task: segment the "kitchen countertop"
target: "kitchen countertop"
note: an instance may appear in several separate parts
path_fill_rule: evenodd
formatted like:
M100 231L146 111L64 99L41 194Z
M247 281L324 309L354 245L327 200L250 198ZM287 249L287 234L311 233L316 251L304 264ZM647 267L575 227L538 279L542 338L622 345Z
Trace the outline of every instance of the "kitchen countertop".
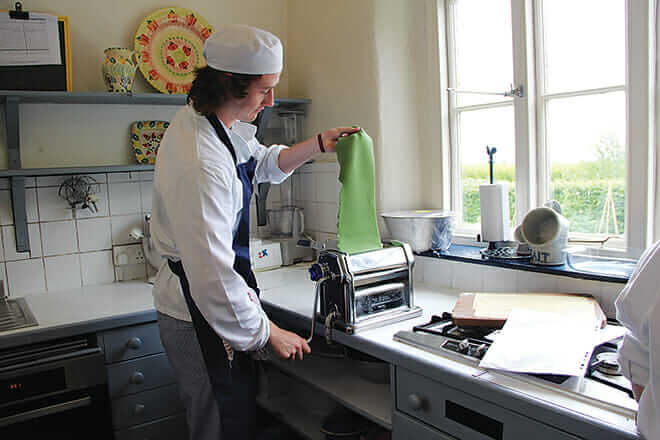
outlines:
M515 375L509 376L486 371L467 363L429 353L395 341L391 338L398 330L409 330L413 325L428 322L431 315L451 310L460 291L416 284L415 289L415 302L425 310L422 317L350 335L335 331L332 337L338 342L440 382L532 418L586 438L611 439L638 439L634 419L630 417L630 412L617 412L605 405L598 405L578 399L571 395L517 379ZM156 320L150 285L145 282L135 281L88 287L62 292L25 296L27 301L38 322L37 326L0 333L0 349L79 334L99 331ZM256 274L262 289L261 297L264 307L272 318L308 337L313 305L314 284L309 279L306 266L295 266ZM323 335L325 330L322 325L317 325L316 334Z
M29 295L24 297L38 324L37 326L27 327L0 333L0 349L71 336L84 333L89 333L156 320L156 316L151 291L151 285L142 280L101 285L87 286L81 288L49 293Z

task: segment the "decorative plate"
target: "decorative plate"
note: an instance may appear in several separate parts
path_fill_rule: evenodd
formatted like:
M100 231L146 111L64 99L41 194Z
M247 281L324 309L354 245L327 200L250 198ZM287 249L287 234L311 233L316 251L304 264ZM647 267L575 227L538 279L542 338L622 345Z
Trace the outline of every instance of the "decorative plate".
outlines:
M174 94L178 93L183 94L188 92L194 78L194 68L206 66L202 51L204 43L213 31L213 27L203 18L198 14L188 9L177 7L171 7L157 10L145 18L138 28L135 39L135 50L138 55L139 68L146 80L162 93Z
M165 132L169 125L169 121L163 121L147 120L145 121L137 121L132 124L131 129L131 135L132 147L136 157L137 162L143 164L154 164L159 146Z

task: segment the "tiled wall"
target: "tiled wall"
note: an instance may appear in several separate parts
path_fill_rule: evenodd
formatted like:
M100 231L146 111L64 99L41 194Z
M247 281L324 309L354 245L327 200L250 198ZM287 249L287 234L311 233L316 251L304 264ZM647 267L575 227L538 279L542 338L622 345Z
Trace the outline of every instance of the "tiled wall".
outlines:
M417 257L414 273L416 283L421 283L432 286L454 288L462 291L479 292L554 292L588 294L595 297L608 317L615 318L614 301L625 284L618 283L600 282L519 270L501 268L469 263L458 262L435 258Z
M129 250L123 246L141 246L128 235L133 228L144 229L144 216L151 211L151 199L153 172L97 174L90 175L100 184L98 212L92 213L86 210L77 210L74 214L63 199L58 196L59 185L69 176L26 178L26 197L30 252L16 253L14 229L8 179L0 179L0 218L2 246L0 254L0 277L6 281L5 287L11 297L37 293L52 292L84 286L133 279L145 278L148 268L147 263L116 266L113 251L118 255Z
M296 205L304 209L306 232L318 240L335 240L337 231L337 218L341 185L338 179L339 167L336 162L315 162L301 167L292 177L293 195Z

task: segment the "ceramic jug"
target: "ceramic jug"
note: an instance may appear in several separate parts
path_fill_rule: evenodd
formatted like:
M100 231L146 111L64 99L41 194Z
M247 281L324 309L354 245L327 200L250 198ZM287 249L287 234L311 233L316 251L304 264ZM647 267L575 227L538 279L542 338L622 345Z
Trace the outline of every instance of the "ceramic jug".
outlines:
M106 57L102 69L103 79L109 92L124 93L131 93L135 75L138 66L137 59L137 54L133 50L126 48L109 48L104 51Z
M545 265L561 265L566 263L566 249L568 242L568 235L569 221L561 215L561 209L556 202L552 203L546 203L546 206L531 210L525 217L521 225L520 230L523 239L528 244L531 251L532 264Z

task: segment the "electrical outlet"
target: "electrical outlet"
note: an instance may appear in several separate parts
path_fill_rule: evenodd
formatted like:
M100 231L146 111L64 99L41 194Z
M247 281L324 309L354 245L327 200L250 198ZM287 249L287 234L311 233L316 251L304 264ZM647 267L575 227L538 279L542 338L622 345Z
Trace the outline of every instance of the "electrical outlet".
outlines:
M141 244L134 244L136 245L114 246L113 251L114 262L115 266L120 266L138 264L144 264L146 260Z

